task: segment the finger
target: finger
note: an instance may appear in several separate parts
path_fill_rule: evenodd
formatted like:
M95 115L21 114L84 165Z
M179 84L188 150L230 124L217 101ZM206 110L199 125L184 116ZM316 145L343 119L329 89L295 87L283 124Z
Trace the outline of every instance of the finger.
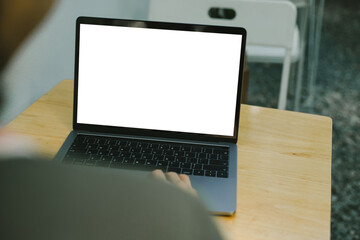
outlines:
M168 181L178 185L182 184L181 183L181 181L178 174L174 172L167 172L166 174L166 178Z
M191 182L189 176L182 174L179 176L177 173L173 172L169 172L165 174L168 181L179 187L185 191L191 194L196 197L198 197L197 191L193 188L192 189Z
M184 174L180 174L179 177L180 179L186 186L191 187L192 187L191 184L191 182L189 176Z
M162 170L160 170L158 169L153 171L148 175L155 178L156 179L163 180L161 181L166 181L166 179L165 175Z
M191 181L189 176L184 174L180 174L179 177L182 183L182 187L189 193L196 197L198 197L198 193L197 192L192 186Z
M192 188L191 185L190 180L186 175L182 177L185 180L181 180L181 177L176 173L172 172L172 173L167 174L167 177L168 181L179 187L185 191L187 192L191 192Z

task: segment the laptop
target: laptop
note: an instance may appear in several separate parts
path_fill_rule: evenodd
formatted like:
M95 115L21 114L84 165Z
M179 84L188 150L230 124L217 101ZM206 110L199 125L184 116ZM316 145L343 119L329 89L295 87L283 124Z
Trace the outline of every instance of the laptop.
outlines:
M148 172L154 169L160 169L165 172L172 171L189 175L193 186L197 190L211 214L232 215L236 210L237 160L237 139L238 133L246 32L243 28L131 20L79 17L76 22L73 128L54 160L69 164L118 169L120 174L123 169L133 172Z

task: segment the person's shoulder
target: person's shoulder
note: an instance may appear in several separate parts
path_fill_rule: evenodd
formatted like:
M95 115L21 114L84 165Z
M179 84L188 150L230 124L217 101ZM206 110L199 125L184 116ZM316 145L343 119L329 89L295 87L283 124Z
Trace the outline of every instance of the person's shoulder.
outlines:
M18 226L24 234L28 233L33 236L40 236L38 232L27 232L33 224L42 224L44 236L57 235L59 239L69 238L108 239L219 239L220 235L201 202L194 197L171 185L154 179L132 174L114 169L69 166L41 161L7 161L0 163L1 188L7 197L0 200L2 206L6 206L5 213L13 218L21 218L26 224ZM38 216L34 223L34 216Z

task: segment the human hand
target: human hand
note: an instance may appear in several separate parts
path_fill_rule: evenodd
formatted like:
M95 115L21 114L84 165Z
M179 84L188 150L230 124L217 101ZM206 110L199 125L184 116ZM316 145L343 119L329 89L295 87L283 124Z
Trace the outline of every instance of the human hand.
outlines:
M167 172L166 174L161 170L155 170L153 171L148 175L156 179L158 179L166 182L171 183L178 187L179 187L190 194L198 198L198 194L196 190L192 187L190 179L188 175L182 174L178 175L177 173L173 172Z

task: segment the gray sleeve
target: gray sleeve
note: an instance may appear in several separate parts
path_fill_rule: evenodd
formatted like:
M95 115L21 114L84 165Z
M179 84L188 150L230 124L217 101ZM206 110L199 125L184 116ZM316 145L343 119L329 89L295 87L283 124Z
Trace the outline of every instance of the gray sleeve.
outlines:
M221 239L219 232L201 203L195 198L168 184L144 177L133 176L117 170L68 166L42 162L30 161L6 161L0 163L0 239L7 239L147 239Z

